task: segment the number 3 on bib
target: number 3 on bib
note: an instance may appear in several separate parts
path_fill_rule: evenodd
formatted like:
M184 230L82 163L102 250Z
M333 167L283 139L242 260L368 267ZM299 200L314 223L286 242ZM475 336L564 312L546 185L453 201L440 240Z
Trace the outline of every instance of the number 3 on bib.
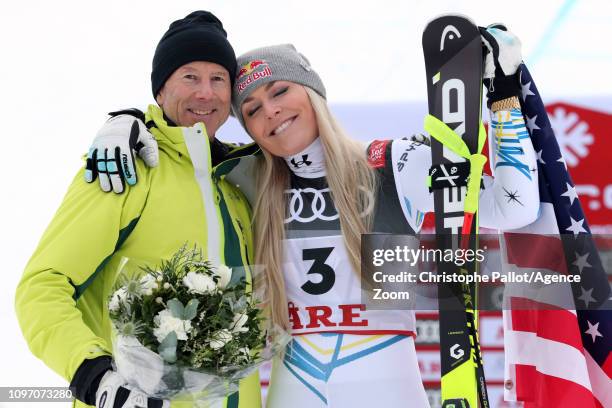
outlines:
M307 293L313 295L321 295L326 293L331 290L335 282L335 271L331 266L325 263L334 249L334 247L326 247L324 248L315 248L303 249L302 258L305 261L313 260L314 262L308 271L307 275L317 274L321 277L320 281L316 283L310 280L309 280L300 287Z
M341 332L379 334L391 333L413 335L414 331L414 314L412 310L368 310L362 299L361 285L358 273L353 268L341 234L328 236L285 239L283 270L292 334L299 334L329 332Z

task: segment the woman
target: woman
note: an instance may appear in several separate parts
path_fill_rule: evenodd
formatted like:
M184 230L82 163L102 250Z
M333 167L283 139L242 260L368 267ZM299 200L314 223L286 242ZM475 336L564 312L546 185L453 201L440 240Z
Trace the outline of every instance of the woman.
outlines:
M294 406L302 407L333 406L428 406L419 373L413 337L415 332L413 311L367 311L361 301L359 288L360 236L365 232L415 233L420 230L424 213L433 210L433 200L424 182L431 163L429 147L418 141L399 140L371 143L366 156L362 145L345 136L327 108L324 85L306 59L289 44L256 49L238 58L238 66L247 68L236 79L232 101L234 114L264 152L258 164L258 197L254 208L256 263L264 265L272 294L271 311L273 320L293 330L294 339L282 361L275 361L268 398L269 407ZM485 178L485 188L481 194L480 225L494 228L515 228L531 223L537 215L538 203L537 176L521 179L515 168L496 167L496 181ZM523 149L522 164L536 169L536 157L529 139L519 139L525 129L519 109L496 114L511 117L515 126L505 130L504 137L515 137ZM521 206L509 199L505 191L516 191L520 185Z
M280 45L254 50L238 58L239 71L233 91L233 113L261 148L262 154L254 159L257 178L256 199L251 195L254 208L256 263L264 266L271 294L270 310L272 320L290 329L294 337L282 360L275 360L267 399L269 407L310 407L429 406L418 368L414 341L415 319L413 310L370 310L362 303L359 278L361 234L369 232L413 234L419 232L425 213L433 210L433 199L424 182L431 164L431 152L424 140L375 141L367 149L344 134L327 107L324 85L307 60L290 45ZM515 84L515 92L503 92L504 99L493 105L492 127L500 140L513 139L522 153L515 157L522 167L533 169L533 173L525 175L512 166L503 165L501 156L494 155L495 181L486 176L480 196L480 225L493 228L510 229L529 224L536 218L539 204L538 196L536 156L526 132L516 96L521 89ZM236 183L248 190L248 184L236 178ZM494 140L490 151L499 153Z

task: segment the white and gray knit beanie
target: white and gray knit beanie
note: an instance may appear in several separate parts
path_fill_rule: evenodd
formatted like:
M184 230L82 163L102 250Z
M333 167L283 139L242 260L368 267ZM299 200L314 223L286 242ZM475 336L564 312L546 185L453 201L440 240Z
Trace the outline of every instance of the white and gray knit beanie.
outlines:
M291 43L254 49L238 57L237 62L238 67L232 94L232 110L234 115L244 127L244 121L241 111L241 106L245 99L257 88L267 83L280 80L294 82L309 87L325 98L327 93L320 77L312 68L308 60L301 54L296 49Z

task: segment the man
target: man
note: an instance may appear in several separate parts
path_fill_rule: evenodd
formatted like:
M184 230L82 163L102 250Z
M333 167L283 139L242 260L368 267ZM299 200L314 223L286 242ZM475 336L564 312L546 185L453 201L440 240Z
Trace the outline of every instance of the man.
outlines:
M135 185L135 174L123 172L128 164L133 165L132 157L108 150L90 155L85 176L91 180L106 171L110 175L100 182L116 191L123 188L123 176L129 186L124 194L100 195L97 186L84 182L82 170L74 179L65 198L28 264L16 292L16 309L21 328L32 352L51 368L70 382L77 408L93 404L98 407L169 406L169 402L150 398L138 390L129 389L112 367L110 331L107 303L121 257L127 257L154 264L170 256L186 242L198 245L213 264L225 264L233 268L235 274L251 280L248 265L251 254L250 209L244 195L223 176L233 167L225 161L253 153L257 146L236 147L225 145L215 139L216 130L229 118L231 87L236 71L236 59L221 22L210 12L198 11L172 23L158 44L153 61L152 87L158 106L151 105L142 119L159 144L159 162L154 169L136 162L140 181ZM221 404L225 407L260 407L260 392L257 374L241 382L239 392L232 394ZM111 120L133 120L132 142L144 157L151 142L135 120L125 115Z

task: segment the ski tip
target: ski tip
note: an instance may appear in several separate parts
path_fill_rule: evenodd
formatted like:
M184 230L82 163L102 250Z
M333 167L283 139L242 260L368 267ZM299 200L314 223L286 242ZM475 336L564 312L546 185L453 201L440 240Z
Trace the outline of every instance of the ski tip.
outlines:
M439 19L449 17L455 17L464 19L470 22L471 24L476 25L472 19L466 15L459 13L442 13L444 14L440 14L433 18L428 21L425 26L426 27L432 23L433 22Z

